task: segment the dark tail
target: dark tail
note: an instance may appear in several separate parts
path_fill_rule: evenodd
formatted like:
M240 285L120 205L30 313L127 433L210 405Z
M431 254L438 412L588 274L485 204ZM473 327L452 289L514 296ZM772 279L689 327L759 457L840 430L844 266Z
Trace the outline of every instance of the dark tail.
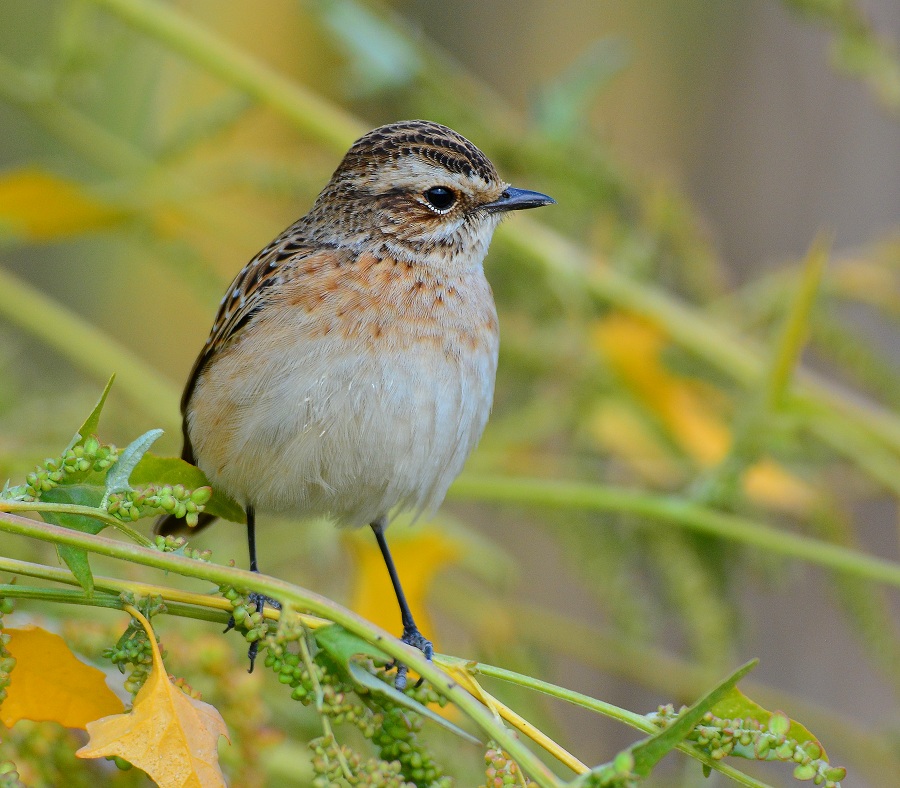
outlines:
M163 536L195 534L209 525L218 518L214 515L202 513L199 516L197 525L192 527L188 526L183 518L177 518L173 515L166 515L159 518L156 523L154 529L155 533Z

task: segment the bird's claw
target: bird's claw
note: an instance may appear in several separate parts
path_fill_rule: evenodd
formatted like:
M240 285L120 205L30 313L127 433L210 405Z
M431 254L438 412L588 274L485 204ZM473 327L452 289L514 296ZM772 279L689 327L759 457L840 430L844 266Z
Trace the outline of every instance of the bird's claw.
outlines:
M432 661L434 651L432 642L425 638L415 627L405 628L400 641L419 650L420 650L428 662ZM407 681L408 666L395 661L397 669L394 685L397 690L402 691L406 689ZM420 678L415 687L420 686L424 679Z
M280 602L268 596L255 592L249 592L248 597L249 601L254 604L257 612L262 614L265 605L267 604L272 608L280 610L282 606ZM258 654L259 646L259 641L255 640L249 644L248 653L249 664L248 673L252 673L254 669L255 661ZM230 616L225 631L226 633L237 626L234 616Z

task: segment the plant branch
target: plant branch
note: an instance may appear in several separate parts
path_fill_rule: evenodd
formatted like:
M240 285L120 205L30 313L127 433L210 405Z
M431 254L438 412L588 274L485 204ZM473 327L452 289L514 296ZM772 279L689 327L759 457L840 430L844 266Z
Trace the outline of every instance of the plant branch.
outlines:
M452 498L512 504L545 506L560 509L570 508L600 512L619 512L665 522L690 530L745 544L772 552L900 588L900 564L801 535L781 530L744 518L727 514L675 497L628 491L613 487L584 483L525 478L462 475L451 487L448 496Z
M422 653L404 644L398 639L343 607L318 594L271 577L235 568L220 566L113 540L105 537L90 535L0 512L0 531L81 548L90 552L222 585L229 585L263 594L338 624L381 649L428 680L437 691L453 703L485 733L507 751L541 788L556 788L561 785L559 780L534 753L521 742L475 698L424 657Z

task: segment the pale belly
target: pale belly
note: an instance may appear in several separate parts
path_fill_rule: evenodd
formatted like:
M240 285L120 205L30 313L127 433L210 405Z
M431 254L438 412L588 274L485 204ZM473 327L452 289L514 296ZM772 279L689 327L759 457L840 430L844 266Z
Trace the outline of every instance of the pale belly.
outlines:
M214 485L241 502L261 510L286 511L302 516L332 516L340 525L359 526L377 521L402 508L424 514L435 510L481 435L491 408L497 360L497 336L489 336L480 347L467 346L464 353L452 353L433 340L410 344L406 349L376 354L329 337L292 341L289 349L273 339L268 349L255 344L253 357L240 342L199 377L187 425L197 461ZM265 377L253 372L266 369Z

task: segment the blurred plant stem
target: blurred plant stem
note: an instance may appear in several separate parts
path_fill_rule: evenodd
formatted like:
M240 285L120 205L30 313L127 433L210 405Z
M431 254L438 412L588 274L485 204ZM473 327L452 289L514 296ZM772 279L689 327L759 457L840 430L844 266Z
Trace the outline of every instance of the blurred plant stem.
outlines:
M0 268L0 314L29 333L37 337L66 358L99 379L108 378L112 372L116 372L118 384L128 397L150 417L168 429L177 431L181 427L177 417L178 411L179 389L131 351L60 304Z
M465 474L452 485L447 496L452 499L485 501L518 505L545 506L559 510L569 508L598 512L614 512L637 515L650 520L659 520L686 529L759 548L769 552L794 558L900 588L900 564L801 535L777 529L760 522L728 514L690 502L682 498L642 492L634 492L611 486L531 478L517 478L481 475L476 478Z

